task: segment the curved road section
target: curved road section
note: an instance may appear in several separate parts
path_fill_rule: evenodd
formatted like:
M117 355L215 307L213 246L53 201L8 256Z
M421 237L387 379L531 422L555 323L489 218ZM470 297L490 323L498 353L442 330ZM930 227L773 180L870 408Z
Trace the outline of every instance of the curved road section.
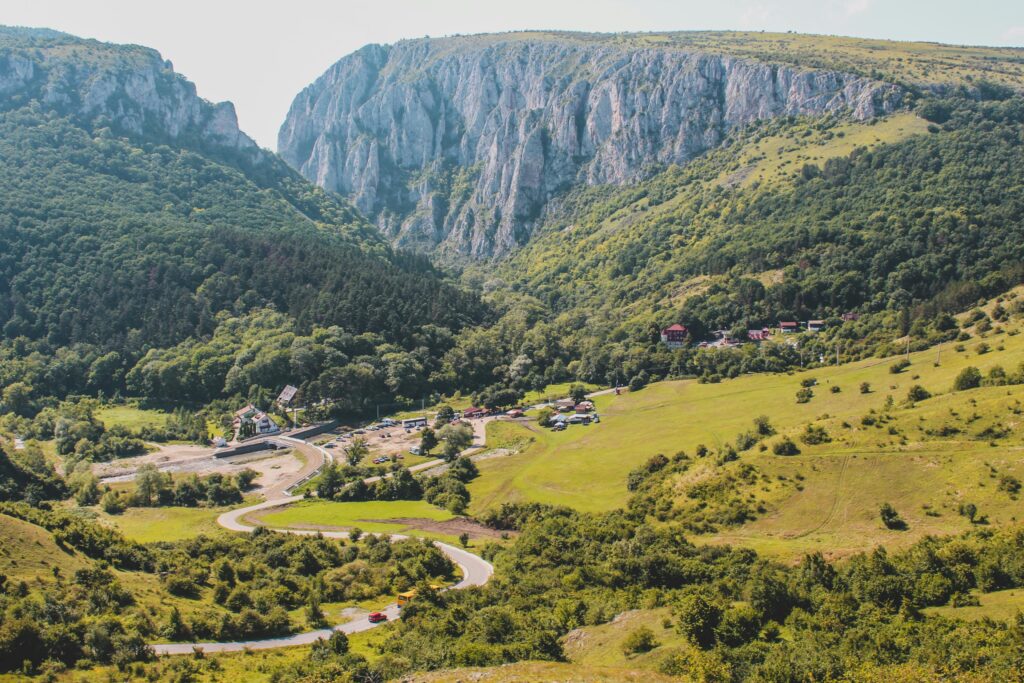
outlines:
M259 650L311 644L320 639L327 639L335 631L350 634L365 631L383 624L369 622L367 615L331 628L326 628L278 638L249 641L191 643L164 643L150 645L157 655L179 655L192 654L196 649L208 653ZM434 541L437 548L461 569L463 579L448 590L457 590L486 584L493 573L493 566L481 558L463 549L445 543ZM284 506L302 500L303 496L286 496L226 512L218 517L217 524L232 531L251 532L257 528L243 520L248 514L262 510ZM308 459L330 459L326 451L306 442L295 439L288 439L294 446L305 453ZM314 530L274 529L274 531L299 535L315 535L319 533L326 538L348 538L348 532L319 532ZM400 611L397 604L391 604L379 611L387 615L389 621L400 617ZM424 463L416 469L423 469L441 463ZM390 540L400 540L408 537L402 535L392 535Z

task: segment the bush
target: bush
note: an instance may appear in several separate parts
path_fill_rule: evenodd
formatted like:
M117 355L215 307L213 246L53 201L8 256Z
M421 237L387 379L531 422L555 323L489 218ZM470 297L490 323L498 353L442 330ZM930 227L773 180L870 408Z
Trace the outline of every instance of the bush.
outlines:
M754 419L755 429L758 435L765 437L774 435L776 431L770 422L769 417L762 415Z
M884 503L880 509L880 516L885 527L891 530L905 530L907 527L906 523L901 519L898 513L892 505L888 503Z
M738 435L736 441L736 450L740 452L748 450L757 444L759 439L758 439L757 435L752 432L743 432Z
M983 378L977 367L969 366L962 370L955 379L953 387L955 391L960 391L973 389L979 387Z
M871 393L871 387L870 383L865 381L860 384L860 394L867 394Z
M800 404L808 403L814 395L812 389L808 387L804 387L799 390L796 394L796 402Z
M889 371L892 374L898 374L904 371L906 368L910 366L910 361L905 358L899 360L890 366Z
M631 392L638 391L644 388L650 380L647 372L642 369L638 374L631 378L628 385Z
M804 432L800 437L800 440L807 445L816 445L831 442L831 438L825 428L818 425L808 424Z
M113 491L109 491L101 497L100 504L103 510L108 514L115 515L123 513L127 507L127 502L125 498Z
M796 444L787 436L784 436L772 446L772 450L775 455L786 456L798 455L800 451Z
M925 400L931 397L931 394L925 388L920 385L914 385L908 390L907 400L910 402L917 402Z
M629 655L646 652L658 647L659 644L653 632L647 626L642 626L628 634L621 646L621 650L625 655Z
M837 385L832 385L830 388L831 393L832 393L836 394L841 392L841 388Z

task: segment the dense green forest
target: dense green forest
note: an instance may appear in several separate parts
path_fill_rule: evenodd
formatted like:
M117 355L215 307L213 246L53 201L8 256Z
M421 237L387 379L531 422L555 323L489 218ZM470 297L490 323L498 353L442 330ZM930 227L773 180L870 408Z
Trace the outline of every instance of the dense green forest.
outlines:
M477 298L445 282L423 257L393 253L350 208L293 177L263 188L237 168L184 149L129 141L102 129L90 133L64 118L30 107L0 114L0 179L5 189L0 202L0 327L3 331L1 386L29 386L29 400L49 395L125 391L125 375L149 350L207 337L222 325L222 315L246 316L266 307L279 311L278 325L295 333L317 326L338 326L352 334L372 334L371 348L389 343L395 351L414 351L423 335L449 346L452 332L480 321L486 311ZM222 383L186 394L152 393L155 398L207 400L237 391L226 386ZM289 379L286 372L254 381L275 390Z

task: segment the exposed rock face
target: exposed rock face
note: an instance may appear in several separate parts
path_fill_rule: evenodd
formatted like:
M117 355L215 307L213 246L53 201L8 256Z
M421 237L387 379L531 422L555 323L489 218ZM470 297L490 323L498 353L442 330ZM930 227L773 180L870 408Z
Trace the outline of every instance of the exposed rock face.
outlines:
M895 86L839 72L801 70L718 55L663 49L637 49L592 42L518 39L497 36L407 41L391 46L370 45L342 59L296 97L279 134L279 153L303 175L327 189L347 195L398 244L484 257L505 254L527 239L546 201L576 183L625 183L637 180L651 164L682 163L719 144L730 129L759 119L788 114L818 114L843 110L862 120L898 108L902 92Z
M196 145L261 153L254 141L239 130L233 104L227 103L213 104L197 96L195 85L173 71L173 66L153 50L136 46L121 46L80 39L66 34L0 27L0 109L21 106L33 100L64 115L69 115L92 125L110 127L118 132Z

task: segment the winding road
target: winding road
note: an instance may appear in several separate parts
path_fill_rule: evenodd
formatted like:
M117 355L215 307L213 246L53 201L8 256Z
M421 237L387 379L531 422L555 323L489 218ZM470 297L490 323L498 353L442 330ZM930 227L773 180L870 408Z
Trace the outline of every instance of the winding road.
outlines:
M186 655L198 650L208 653L260 650L311 644L321 638L326 639L334 632L352 634L368 630L388 622L372 623L364 616L336 626L277 638L246 641L218 642L160 643L150 645L156 655ZM487 584L493 573L493 565L466 550L438 541L434 541L439 550L461 569L462 579L447 590L456 590ZM288 495L223 513L217 519L217 523L228 530L251 533L257 527L244 521L248 514L266 509L284 506L302 500L303 496ZM297 439L286 438L296 450L301 450L309 463L319 463L317 469L332 458L330 454L318 446ZM348 532L289 529L273 529L278 532L299 535L321 535L328 538L348 538ZM387 615L389 621L400 617L400 611L397 604L391 604L379 611ZM424 470L442 464L443 460L434 460L409 468L414 471ZM470 450L482 448L483 424L474 424L475 437L479 435L481 444ZM309 477L305 469L298 479L285 488L285 493ZM409 538L403 535L390 535L391 541ZM368 484L381 478L374 477L366 480Z

